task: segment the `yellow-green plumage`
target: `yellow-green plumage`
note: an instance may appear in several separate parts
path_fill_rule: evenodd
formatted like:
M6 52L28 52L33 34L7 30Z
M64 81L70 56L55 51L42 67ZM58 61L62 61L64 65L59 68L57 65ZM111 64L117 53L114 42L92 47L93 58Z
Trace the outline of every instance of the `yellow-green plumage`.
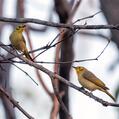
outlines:
M15 30L11 33L10 38L11 43L13 47L17 50L21 52L23 52L26 57L27 58L32 61L33 61L33 60L29 54L27 48L26 47L26 43L23 35L22 34L23 30L24 32L25 26L26 25L20 25L16 27Z
M91 72L85 68L81 66L77 66L79 67L72 67L75 68L75 69L77 73L79 83L85 88L91 91L99 90L104 92L109 96L115 101L115 98L106 90L109 90L108 86L107 88L106 85L104 83Z

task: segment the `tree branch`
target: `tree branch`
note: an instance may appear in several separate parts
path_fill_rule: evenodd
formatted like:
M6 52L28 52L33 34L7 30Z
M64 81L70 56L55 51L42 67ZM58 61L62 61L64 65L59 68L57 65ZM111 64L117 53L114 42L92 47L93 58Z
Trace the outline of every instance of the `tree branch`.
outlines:
M61 106L65 113L68 117L68 119L72 119L71 115L69 114L68 110L62 100L59 95L59 91L57 86L55 82L55 76L50 76L52 83L54 91L55 94L60 104L60 106Z
M15 23L35 23L36 24L49 26L54 27L66 28L75 30L78 29L91 29L89 30L94 29L114 29L119 30L119 24L113 25L73 25L60 23L50 22L42 20L30 18L12 18L0 17L0 21L2 22Z
M11 97L0 85L0 93L3 95L12 103L14 107L18 108L28 119L34 119L34 117L33 117L29 114L20 106L18 102Z
M98 102L105 106L110 106L119 107L119 104L113 103L112 103L105 101L102 99L93 95L93 94L87 91L86 90L79 87L75 85L69 81L68 81L64 78L60 76L57 74L55 74L51 71L47 69L41 65L39 65L23 57L18 55L18 56L16 54L12 53L10 53L17 56L15 57L17 57L22 60L27 64L33 67L38 69L39 70L40 70L45 73L51 78L54 77L52 78L57 78L58 79L65 84L73 88L74 89L78 90L79 91L87 96L88 96ZM8 52L10 52L9 48L5 46L1 41L0 44L1 48L2 48Z
M108 40L108 42L105 47L103 48L103 50L100 52L100 54L98 54L98 56L96 58L84 59L83 60L72 60L72 61L65 61L65 62L60 62L57 60L55 62L49 62L49 61L35 61L35 63L40 63L42 64L45 63L45 64L69 64L69 63L75 63L75 62L93 61L93 60L98 60L100 56L104 53L105 49L107 48L110 42L110 39L106 38L106 36L103 36L103 35L99 35L102 36L103 38L106 38ZM6 59L4 58L4 60L0 60L1 63L9 63L9 59ZM22 63L22 64L26 64L23 61L14 61L14 60L10 60L10 61L12 61L13 63ZM58 53L55 53L58 54ZM59 49L58 49L59 50ZM58 52L59 52L59 51ZM7 60L7 61L6 61ZM56 72L56 71L55 72Z

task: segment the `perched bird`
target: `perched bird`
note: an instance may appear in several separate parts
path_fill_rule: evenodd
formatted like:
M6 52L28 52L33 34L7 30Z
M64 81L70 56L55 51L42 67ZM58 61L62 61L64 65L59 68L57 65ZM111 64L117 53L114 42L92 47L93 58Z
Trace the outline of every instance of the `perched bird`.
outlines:
M104 92L109 96L115 101L116 101L115 98L106 90L109 90L108 86L107 88L106 85L104 83L91 72L85 68L81 66L75 67L73 65L74 70L75 69L78 76L78 80L81 85L85 88L91 91L91 92L96 90L100 90L100 91Z
M21 24L19 25L18 25L12 33L11 32L10 39L11 43L14 49L19 50L17 51L23 52L27 59L31 60L32 62L33 60L29 54L27 49L26 46L26 42L22 33L25 29L26 25L22 24Z

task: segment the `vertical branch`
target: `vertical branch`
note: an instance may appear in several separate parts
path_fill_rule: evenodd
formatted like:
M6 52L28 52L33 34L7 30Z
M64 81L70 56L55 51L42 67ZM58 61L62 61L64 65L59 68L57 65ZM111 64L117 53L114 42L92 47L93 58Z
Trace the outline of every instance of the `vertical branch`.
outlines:
M38 79L42 86L46 92L51 98L53 101L54 95L54 94L48 89L43 80L41 76L39 71L36 69L35 69ZM26 33L30 47L31 50L33 50L32 42L31 41L29 29L26 29ZM34 54L32 53L33 58L34 56Z
M59 91L56 85L55 84L54 78L51 76L52 85L53 85L54 92L59 102L61 107L65 114L66 116L67 114L67 119L72 119L72 118L67 109L67 107L65 107L65 105L62 100L61 97L62 93L59 93ZM54 75L54 77L55 77L55 76ZM55 118L56 118L56 117L55 116Z
M72 49L73 42L72 38L70 38L66 40L62 43L61 50L61 57L60 61L63 62L70 60L73 60L73 47ZM60 75L68 80L69 80L69 75L71 64L60 64L60 68L59 73ZM65 103L66 107L69 108L68 97L69 97L68 94L68 88L69 87L65 86L61 81L59 87L60 92L63 91L65 91L65 96L62 98L64 103ZM65 115L62 113L64 113L62 109L60 109L61 113L60 112L61 119L65 118L63 116ZM63 35L66 36L70 34L72 32L68 31Z
M11 64L7 63L9 64L0 64L3 69L4 69L6 70L2 70L0 67L0 85L8 91L11 96L11 91L9 83L10 78L9 80L9 77L11 76L9 76ZM13 106L7 98L3 95L1 95L1 99L3 104L4 110L5 108L5 113L6 119L16 119L15 113L13 107ZM0 0L0 16L3 16L3 8L4 0ZM0 42L2 40L1 37L1 33L3 28L3 24L0 24ZM7 58L11 56L11 54L7 53L5 57Z
M50 116L50 119L57 119L58 114L59 110L59 106L60 106L56 96L54 95L53 101L53 105Z
M68 30L64 30L64 31L61 35L58 41L65 39L67 37L67 39L62 43L59 44L56 49L56 53L58 51L57 55L56 56L56 62L60 62L60 61L63 62L71 60L73 60L74 55L73 50L73 37L69 37L66 36L71 36L72 35L72 31ZM77 10L77 9L80 4L81 0L78 0L72 9L73 3L72 5L70 4L66 1L60 0L62 1L55 0L55 8L58 15L59 15L60 23L71 23L72 19L74 15ZM69 76L71 64L60 64L59 67L59 75L60 75L68 80L69 80ZM60 82L59 89L61 91L65 91L65 96L62 98L64 103L68 109L68 87L64 86L64 84ZM60 107L60 118L63 119L68 117L64 114L64 113L62 109ZM59 61L59 56L58 57L59 53L60 49L61 49L61 56ZM58 63L56 66L57 68L58 69ZM57 71L55 68L55 70L58 74L58 70Z
M66 23L69 17L70 12L71 8L70 10L71 7L69 3L65 0L66 1L62 0L55 0L55 8L60 20L60 23ZM69 60L72 60L73 58L73 47L72 49L73 41L71 37L71 39L69 38L67 39L62 43L60 49L61 47L61 55L60 60L61 62ZM69 75L71 64L60 64L59 69L59 75L60 75L68 80L69 80ZM60 92L64 91L65 93L65 94L62 98L62 99L64 103L67 108L68 109L69 109L68 98L68 88L69 87L65 86L64 85L61 81L59 84L59 88ZM59 111L60 119L66 119L68 118L66 114L62 108L60 108L60 113ZM67 35L68 33L68 36L70 32L68 30L66 34L66 32L62 34L62 41Z
M23 0L17 0L17 4L16 9L17 10L16 15L17 18L21 17L24 18L24 11L25 1Z
M36 73L39 80L41 84L49 96L52 98L52 96L53 94L49 91L47 87L44 83L40 74L36 68ZM25 0L19 0L18 4L19 3L18 8L18 12L19 16L18 14L19 17L24 17L24 11L25 13L24 7L25 9L23 2ZM31 42L29 29L26 29L26 33L28 40L29 46L30 44L30 49L33 50L32 42ZM33 56L34 56L33 52L32 55Z
M53 108L51 112L51 118L49 119L56 119L57 116L59 111L59 102L57 100L56 96L54 96L53 104ZM61 45L61 43L60 43L56 46L55 58L55 62L59 62L60 61L59 57ZM59 88L59 80L56 78L54 78L53 84L57 87L57 91ZM54 67L54 71L57 75L59 72L59 64L55 64ZM61 40L62 40L62 34L58 40L59 43Z

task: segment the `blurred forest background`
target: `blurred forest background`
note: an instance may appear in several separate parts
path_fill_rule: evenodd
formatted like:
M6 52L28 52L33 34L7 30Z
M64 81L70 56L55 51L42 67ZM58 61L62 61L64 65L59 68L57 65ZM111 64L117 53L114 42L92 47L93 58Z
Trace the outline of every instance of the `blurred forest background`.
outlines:
M86 67L95 73L102 80L107 84L110 89L110 91L116 98L118 103L119 85L119 32L118 30L102 29L96 29L90 30L80 30L76 33L72 35L71 30L66 30L66 32L61 34L55 39L54 43L55 43L65 38L65 41L46 51L42 50L32 53L32 57L34 57L38 54L41 53L35 60L41 62L43 66L52 71L57 73L61 76L75 84L75 85L80 86L77 80L77 77L74 70L72 69L72 65L76 66L81 65ZM119 24L119 0L55 0L13 0L0 0L0 17L15 18L34 18L51 22L72 24L76 20L93 15L93 17L80 21L75 24L80 25L104 25L111 24L115 25ZM19 63L14 63L19 67L29 74L35 81L39 83L39 86L34 85L34 84L26 74L13 65L9 63L0 63L0 84L14 99L18 101L21 106L31 115L36 119L55 119L57 118L62 119L66 119L68 118L60 106L54 94L51 81L49 77L44 73L40 72L32 67L25 64ZM55 83L59 90L59 94L62 98L65 105L68 109L73 119L85 119L89 118L94 119L103 119L107 118L110 119L114 119L119 118L119 111L117 107L104 107L100 104L90 98L79 92L71 88L60 82L56 79ZM50 27L43 25L37 25L33 23L27 23L27 28L24 34L27 44L29 51L37 49L50 44L60 31L62 33L63 28ZM25 115L16 108L14 108L10 101L5 96L1 94L0 107L0 119L28 119ZM10 44L9 37L14 28L18 23L0 22L0 41L7 45ZM66 64L56 64L44 63L47 62L63 62L77 60L88 59L97 57L106 45L108 41L107 42L107 38L111 40L111 42L102 55L100 56L98 61L74 62ZM113 101L101 92L97 91L92 93L101 98L110 102ZM0 54L5 56L6 58L12 56L1 48L0 48ZM19 61L19 59L15 57L15 61ZM95 15L98 11L102 11ZM1 56L0 60L4 60ZM43 53L40 52L44 51Z

